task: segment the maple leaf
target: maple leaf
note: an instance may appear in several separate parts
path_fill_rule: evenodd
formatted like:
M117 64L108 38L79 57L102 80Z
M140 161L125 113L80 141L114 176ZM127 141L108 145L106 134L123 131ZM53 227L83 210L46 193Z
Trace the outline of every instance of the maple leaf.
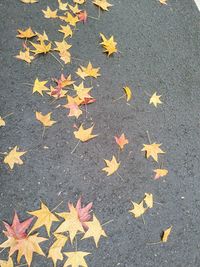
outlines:
M75 14L82 12L81 11L78 6L78 4L76 4L73 6L69 4L68 5L71 11Z
M59 53L61 60L63 60L65 64L67 64L71 62L71 54L67 51L63 51Z
M81 124L81 125L77 131L74 131L75 138L79 139L80 141L85 142L96 137L97 136L99 135L93 135L92 133L94 126L94 125L91 127L87 129L84 129L82 125L84 124Z
M50 86L50 91L46 93L49 95L57 99L60 98L66 97L66 95L68 91L66 90L64 90L61 88L58 89L57 87L55 88L52 86Z
M119 146L122 150L123 149L125 145L129 143L128 138L127 140L124 133L119 137L114 136L116 137L114 137L116 142Z
M57 213L57 215L63 218L65 220L61 224L57 229L55 232L56 234L59 233L69 232L69 236L72 244L77 232L84 232L83 226L82 225L79 219L77 210L76 209L73 205L70 205L70 211L68 212Z
M83 21L83 23L86 23L88 16L87 11L85 10L78 13L78 15L79 21Z
M85 79L85 77L91 77L96 78L102 75L99 73L99 69L101 68L93 68L92 64L90 63L92 62L89 62L87 67L81 66L78 69L76 73L83 79Z
M156 108L158 104L162 104L163 103L160 99L161 95L157 95L157 92L155 92L151 97L149 103L149 104L153 104Z
M63 88L71 85L75 83L74 82L71 77L71 73L68 77L66 77L62 74L61 73L61 78L57 80L55 80L57 83L59 85Z
M7 125L6 124L5 120L0 116L0 127Z
M155 180L161 178L159 177L163 177L167 175L168 174L168 170L164 169L155 169L154 172L156 173L154 178Z
M58 17L62 20L63 20L68 23L72 26L76 26L76 23L80 21L79 20L77 16L74 16L68 12L65 14L68 16L62 16Z
M35 55L40 54L45 54L51 51L51 43L50 43L46 45L44 41L40 41L40 42L39 44L31 42L32 46L36 49L35 50L31 50L31 53L32 51Z
M37 40L40 42L44 41L42 42L47 41L49 40L47 35L45 31L44 30L43 34L41 34L37 32L35 32L38 38Z
M127 99L127 102L130 101L131 97L132 97L132 93L130 88L127 86L126 86L122 89L124 89Z
M82 238L83 239L90 238L88 237L93 237L96 245L96 247L98 247L98 243L100 239L101 236L107 237L107 236L101 225L99 221L96 217L97 216L93 215L93 220L88 222L85 222L85 223L88 228L88 229Z
M120 166L120 162L118 163L115 157L116 156L113 156L111 161L109 160L104 159L105 163L106 163L107 167L104 167L102 170L106 172L107 172L107 176L109 176L118 170L119 166Z
M30 4L37 3L39 1L37 0L19 0L23 3Z
M86 0L73 0L74 3L82 5L80 4L84 4Z
M133 205L133 209L128 211L131 213L132 213L132 215L136 218L141 216L142 215L143 215L147 208L144 207L144 203L142 200L139 204L135 202L132 202Z
M29 212L28 212L29 214L34 216L37 217L37 220L33 226L31 230L31 232L32 232L37 229L41 227L41 226L45 226L46 229L49 236L50 236L50 230L53 222L58 222L59 220L48 208L42 201L41 204L41 209Z
M8 257L10 258L6 261L2 260L0 260L0 266L3 267L14 267L14 265L11 257Z
M68 103L62 106L69 109L70 109L70 111L68 115L68 117L76 116L74 117L78 118L82 113L82 109L81 111L76 101L74 98L68 95L67 98Z
M54 48L55 51L59 51L60 53L64 52L70 48L71 48L72 45L68 44L64 39L62 42L56 42L55 40L56 48Z
M16 57L15 55L16 58L27 62L27 63L31 63L31 62L34 58L34 56L30 55L30 49L28 48L23 52L24 51L19 51L19 53Z
M91 253L80 251L77 251L73 252L66 252L64 253L68 258L63 267L69 267L67 266L76 267L88 267L88 266L84 258L85 257L88 255L92 254Z
M63 29L59 30L58 31L64 34L64 38L68 37L68 36L72 37L72 33L73 34L71 29L69 25L64 26L62 25L59 26Z
M60 0L58 0L59 8L59 9L63 11L67 10L68 3L64 3Z
M83 82L81 82L77 87L75 84L73 85L74 89L76 92L78 97L83 100L86 98L91 98L91 96L89 94L90 90L91 92L92 87L87 88L85 87L84 86Z
M22 165L23 163L23 162L20 157L26 153L26 151L20 152L17 151L18 147L16 145L6 156L4 159L4 163L8 164L11 169L13 169L15 163L16 164Z
M49 88L45 86L48 81L39 81L37 77L36 80L35 80L32 93L38 92L39 94L43 96L43 91L49 91Z
M19 29L17 30L19 34L18 33L17 37L23 39L24 38L28 39L33 37L37 35L32 31L31 27L30 27L25 30L24 31Z
M47 10L42 10L43 13L45 18L57 18L58 17L57 14L57 9L55 10L51 10L49 6L47 6Z
M97 6L101 8L103 10L108 11L108 8L112 6L114 6L106 1L108 0L94 0L93 3Z
M168 228L164 231L162 236L161 241L164 242L164 243L168 241L168 238L171 232L172 228L172 226Z
M161 154L166 153L160 149L160 146L163 144L159 144L153 143L154 144L146 145L148 144L143 144L144 147L143 148L141 151L146 151L146 155L147 159L151 156L157 163L158 159L158 154Z
M33 217L30 218L22 222L20 222L17 214L15 210L13 221L11 226L6 222L3 221L3 223L6 229L6 231L3 231L4 233L7 237L11 237L15 239L22 239L27 237L27 235L26 231L30 225L33 219Z
M63 259L63 255L61 251L62 249L65 245L69 238L66 236L62 234L55 234L56 240L52 245L49 250L48 257L49 258L51 258L54 264L54 267L56 267L57 262L58 260L62 261Z
M167 5L167 0L159 0L159 2L163 5Z
M110 39L108 39L101 33L100 32L101 39L102 37L102 42L100 43L103 47L104 48L104 52L108 53L108 57L109 56L114 53L117 52L117 48L116 47L117 43L114 41L114 37L112 36L111 35Z
M44 115L40 112L36 112L36 119L41 122L44 126L45 127L49 127L56 123L56 121L51 120L51 116L52 112L47 113L49 114Z
M147 207L148 208L152 208L153 206L153 195L148 193L145 193L145 196L143 200Z

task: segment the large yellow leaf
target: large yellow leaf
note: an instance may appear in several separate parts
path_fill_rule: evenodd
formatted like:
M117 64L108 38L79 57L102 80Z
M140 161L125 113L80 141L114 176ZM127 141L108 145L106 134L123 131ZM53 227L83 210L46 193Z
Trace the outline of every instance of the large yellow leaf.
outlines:
M45 86L48 81L39 81L37 77L36 80L35 80L32 93L38 92L39 94L43 96L43 91L49 91L49 88Z
M74 16L70 13L68 11L66 16L62 16L58 17L62 20L63 20L68 23L72 26L76 26L76 23L79 22L78 16L74 15L76 16Z
M117 52L117 48L116 47L117 43L114 41L114 37L112 36L111 35L110 39L108 39L103 35L105 34L100 33L101 39L102 37L102 42L100 43L103 47L104 48L104 52L108 53L108 57L109 56L114 53Z
M69 8L67 8L68 4L69 3L64 3L60 0L58 0L59 8L60 10L65 11Z
M81 125L77 131L74 131L75 138L79 139L80 141L85 142L96 137L97 136L99 135L93 135L92 133L94 126L94 125L91 127L87 129L85 129L83 128L83 124L81 124Z
M16 36L19 38L24 38L28 39L33 37L37 35L32 31L31 27L30 27L25 30L24 31L19 29L17 30L19 34Z
M74 89L76 92L78 97L82 100L84 100L86 98L91 98L90 94L88 93L91 91L92 87L87 88L85 87L84 86L83 82L81 82L77 87L75 84L73 85Z
M92 62L89 62L87 67L81 66L78 69L76 73L83 79L85 79L85 77L91 77L96 78L102 75L99 73L99 69L101 68L93 68L92 64L90 63Z
M57 8L56 10L52 10L48 7L50 6L47 6L47 10L42 10L43 13L45 18L57 18L58 17L57 14Z
M67 266L76 267L88 267L88 266L84 258L85 257L88 255L92 254L91 253L80 251L77 251L73 252L66 252L64 253L68 258L63 267L69 267Z
M139 204L135 202L132 202L133 206L133 209L128 211L131 213L132 213L132 215L136 218L137 218L144 214L144 212L148 209L144 207L144 203L142 200Z
M45 127L49 127L56 123L56 121L51 120L51 116L52 112L47 113L49 114L44 115L40 112L36 112L36 116L37 120L39 120Z
M112 6L114 6L106 1L108 0L94 0L93 3L97 6L101 8L103 10L104 10L108 11L108 8Z
M68 37L69 35L71 38L73 34L70 26L69 25L65 25L64 27L64 25L60 25L61 29L62 30L57 30L60 32L64 34L64 38Z
M26 153L26 151L20 152L17 151L18 147L16 145L8 154L4 159L4 163L8 164L11 169L13 169L15 163L16 164L22 165L23 163L23 162L20 157Z
M35 43L31 42L32 46L36 49L35 50L31 50L31 53L32 51L35 55L40 54L45 54L51 51L51 43L49 43L46 45L44 41L40 41L40 43L36 44L38 43Z
M147 144L143 144L144 147L143 148L141 151L146 151L146 155L147 159L151 156L157 163L158 159L158 154L161 154L166 153L160 149L160 146L163 144L158 144L154 143L149 145Z
M102 170L106 172L107 172L107 176L109 176L113 174L113 173L117 171L120 165L120 162L118 163L115 157L116 156L113 156L111 161L109 160L104 159L104 160L107 165L107 167L104 167Z

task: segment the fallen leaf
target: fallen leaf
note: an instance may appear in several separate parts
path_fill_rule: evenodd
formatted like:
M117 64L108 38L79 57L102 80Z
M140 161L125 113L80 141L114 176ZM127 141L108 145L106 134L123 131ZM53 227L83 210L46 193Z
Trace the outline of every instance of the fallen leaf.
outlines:
M40 42L48 41L49 40L47 35L45 31L44 30L43 34L41 34L37 32L35 32L38 38L37 40Z
M85 79L85 77L91 77L96 78L102 75L99 72L100 68L93 68L93 67L90 61L87 66L88 67L81 66L78 69L76 73L78 75L83 79Z
M136 218L137 218L144 214L147 208L144 207L144 203L142 200L139 204L135 202L132 202L133 206L133 209L128 211L131 213L132 213L132 215Z
M69 267L67 266L76 267L88 267L88 266L84 258L85 257L88 255L92 254L91 253L80 251L77 251L73 252L66 252L64 253L68 258L63 267Z
M19 29L17 30L19 34L15 37L17 37L23 39L23 38L28 39L33 37L37 35L32 31L31 27L30 27L25 30L24 31Z
M51 258L53 262L55 267L56 267L57 263L58 260L62 261L63 259L63 253L61 251L62 249L65 245L69 238L66 236L62 234L55 234L56 240L52 245L49 250L48 254L48 258Z
M60 10L65 11L69 8L67 8L68 4L69 3L64 3L60 0L58 0L59 8Z
M72 26L76 26L76 24L79 20L77 16L73 16L71 13L67 12L67 16L60 16L59 18L65 21L71 25Z
M146 151L146 156L147 160L150 156L157 162L158 162L158 154L164 154L165 152L160 149L160 146L163 144L159 144L153 143L154 144L146 145L148 144L143 144L144 147L143 148L141 151Z
M101 8L103 10L104 10L108 11L108 8L112 6L114 6L106 1L108 0L94 0L93 3L97 6Z
M0 260L0 266L3 267L14 267L14 265L11 257L9 257L7 261L3 260Z
M119 166L120 166L120 162L118 163L115 157L116 156L113 156L111 161L109 160L104 159L105 163L106 163L107 167L104 167L102 170L106 172L107 172L107 176L109 176L118 170Z
M125 145L129 143L128 138L127 140L124 133L119 137L116 136L114 137L116 142L119 146L122 150L123 149Z
M108 53L108 57L109 56L114 53L117 52L117 48L116 47L117 43L114 41L114 37L112 36L111 35L110 39L108 39L101 33L100 32L101 39L102 37L102 42L100 44L103 46L105 54L106 53Z
M50 236L50 230L53 222L58 222L59 220L49 209L42 201L41 204L41 209L29 212L28 212L29 214L34 216L38 218L37 219L31 230L31 232L32 232L41 227L41 226L45 226L46 229L49 236Z
M149 103L149 104L153 104L156 108L158 104L162 104L163 103L160 99L161 95L157 95L157 92L155 92L151 97Z
M43 13L45 18L57 18L58 17L57 14L57 9L55 10L51 10L49 6L47 6L47 10L42 10Z
M75 138L79 139L80 141L85 142L96 137L97 136L99 135L93 135L92 133L94 126L94 125L91 127L87 129L84 129L82 125L84 124L81 124L81 125L77 131L74 131Z
M67 64L71 62L71 54L66 50L67 51L63 51L59 53L61 60L63 60L65 64Z
M86 0L73 0L74 3L82 5L80 4L84 4Z
M172 226L171 226L164 231L162 236L161 241L165 243L166 242L168 241L168 238L171 232L172 228Z
M75 84L73 85L74 89L76 92L78 97L83 100L86 98L91 98L91 96L89 94L90 90L91 92L92 87L87 88L85 87L84 86L83 82L81 82L77 87Z
M167 5L167 0L159 0L160 3L164 5Z
M132 94L131 89L127 86L123 88L125 92L127 98L127 102L131 100Z
M36 80L35 80L32 93L38 92L39 94L43 96L43 91L49 91L49 88L45 86L48 81L39 81L37 77Z
M68 36L72 37L73 34L71 29L69 25L64 26L62 25L59 26L63 29L59 30L58 31L64 34L64 38L68 37Z
M67 98L68 103L62 106L69 109L70 109L70 111L68 115L68 117L76 116L74 117L78 118L82 113L82 110L79 108L77 103L75 99L72 97L68 95Z
M34 58L34 56L30 55L30 49L28 48L23 52L24 51L19 51L19 53L16 57L15 55L16 58L27 62L27 63L31 63L31 62Z
M78 15L79 21L83 21L81 22L86 23L88 16L87 11L85 10L78 13Z
M18 147L16 145L6 156L4 159L4 163L8 164L11 169L13 169L14 165L15 164L22 165L23 163L23 162L20 157L26 153L26 151L20 152L17 151Z
M143 200L147 207L148 208L152 208L153 206L153 194L149 193L145 193L145 196Z
M69 232L69 236L72 244L77 232L84 232L84 230L80 221L78 217L78 213L76 209L72 204L70 207L70 211L68 212L57 213L57 215L63 218L64 220L61 224L57 229L55 232L56 234L59 233Z
M37 3L39 1L37 0L19 0L24 3L29 4Z
M78 6L78 4L76 4L73 6L69 4L68 5L71 11L75 14L82 12L81 11Z
M57 88L55 88L52 86L50 86L50 91L46 93L49 95L57 99L61 98L66 97L66 95L68 91L67 90L63 90L61 87L61 90L57 90Z
M55 40L56 48L54 48L55 51L59 51L61 53L71 48L73 46L69 44L63 39L63 41L61 42L56 42Z
M154 178L155 180L161 178L159 177L163 177L167 175L168 174L168 170L164 169L155 169L154 172L156 173Z
M40 42L39 44L31 42L32 46L36 49L35 50L31 50L31 53L32 51L35 55L40 54L45 54L51 51L51 43L49 43L46 45L44 41L40 41Z
M49 114L44 115L40 112L36 112L36 119L41 122L44 126L45 127L49 127L56 123L56 121L51 120L51 116L52 112L47 113Z
M6 123L4 119L0 116L0 127L2 127L6 125Z
M97 216L93 215L93 220L91 221L85 222L85 223L88 228L88 229L82 238L83 239L84 239L88 238L93 237L96 245L96 247L98 247L98 243L100 239L101 236L107 237L107 236L101 225L99 221L96 217Z

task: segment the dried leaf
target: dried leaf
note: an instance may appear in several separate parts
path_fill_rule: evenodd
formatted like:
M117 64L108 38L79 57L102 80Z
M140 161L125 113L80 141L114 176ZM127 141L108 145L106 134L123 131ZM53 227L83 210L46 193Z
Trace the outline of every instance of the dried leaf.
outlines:
M74 98L68 95L67 98L68 103L62 106L69 109L70 109L70 111L68 115L68 117L76 116L74 117L78 118L82 113L82 109L81 111L76 101Z
M6 123L4 119L0 116L0 127L2 127L6 125Z
M62 25L59 26L63 29L59 30L58 31L64 34L64 38L68 37L68 36L72 37L73 34L71 29L69 25L64 26Z
M17 152L18 147L16 145L8 154L4 159L4 163L8 164L11 169L13 169L14 165L15 164L22 165L23 163L23 162L20 157L26 153L26 151L21 152Z
M97 6L101 8L103 10L108 11L108 8L112 6L114 6L106 1L108 0L94 0L93 3Z
M88 255L92 254L91 253L80 251L77 251L73 252L66 252L64 253L68 258L63 267L70 267L68 266L75 267L88 267L88 266L84 258L85 257Z
M73 46L69 44L64 40L61 42L56 42L55 40L56 48L53 50L58 51L61 53L64 52L72 47Z
M39 81L37 77L36 80L35 80L32 93L38 92L39 94L43 96L43 91L49 91L49 88L45 86L48 81Z
M101 39L102 37L102 42L100 44L103 46L105 54L106 53L108 53L108 57L109 56L112 54L117 52L117 48L116 47L117 43L114 41L114 37L112 36L111 35L110 39L107 39L102 33L100 33Z
M160 149L160 146L163 144L159 144L153 143L154 144L146 145L148 144L143 144L144 147L143 148L141 151L146 151L146 157L147 159L151 156L157 163L158 159L158 154L164 154L165 152Z
M92 64L90 63L92 62L89 62L87 67L81 66L78 69L76 73L83 79L85 79L85 77L91 77L96 78L102 75L99 72L100 68L93 68Z
M35 32L38 38L37 40L40 42L48 41L49 40L47 35L45 31L44 30L43 34L41 34L37 32Z
M149 103L149 104L153 104L156 108L158 104L162 104L163 103L160 99L161 95L157 95L157 92L155 92L151 97Z
M59 18L70 24L72 26L76 26L76 24L79 20L77 16L73 16L71 13L67 12L67 16L60 16Z
M94 125L91 127L87 129L84 129L82 125L84 124L81 124L81 125L77 131L74 131L75 138L79 139L80 141L85 142L96 137L97 136L99 135L93 135L92 133L94 126Z
M129 143L128 138L127 140L124 133L119 137L114 136L116 137L114 137L116 142L119 146L122 150L123 149L125 145Z
M147 208L144 207L144 203L142 200L139 204L135 202L132 202L133 206L133 209L128 211L131 213L132 213L132 215L136 218L137 218L144 214Z
M107 172L107 176L109 176L118 170L119 166L120 166L120 162L118 163L115 157L116 156L113 156L111 161L109 160L104 159L105 163L106 163L107 167L104 167L102 170L106 172Z
M27 63L31 63L31 62L34 58L34 56L30 55L30 49L28 48L23 52L24 51L19 51L19 55L15 56L16 58L27 62Z
M127 86L123 88L125 92L127 98L127 102L131 100L132 94L131 89Z
M82 5L80 4L84 4L86 0L73 0L74 3Z
M88 16L87 11L85 10L78 13L78 15L79 21L83 21L81 22L86 23Z
M51 43L49 43L46 45L44 41L40 41L40 42L39 44L31 42L32 46L36 49L35 50L31 50L31 53L32 51L35 55L40 54L45 54L51 51Z
M69 4L68 5L71 11L75 14L82 12L81 11L78 6L78 4L76 4L73 6Z
M159 177L163 177L167 175L168 174L168 170L166 169L155 169L154 172L156 173L154 178L155 180L161 178Z
M37 0L19 0L23 3L30 4L37 3L39 1Z
M85 87L84 86L83 82L81 82L77 87L75 84L73 85L74 89L76 92L78 97L83 100L86 98L92 98L89 93L91 91L92 87L87 88Z
M153 206L153 194L149 193L145 193L145 195L144 200L143 198L145 205L146 203L147 208L152 208Z
M51 86L50 87L50 92L47 92L47 94L55 98L56 99L62 98L67 96L66 95L68 91L67 90L63 90L61 87L61 90L58 91L57 88L55 88Z
M57 9L55 10L51 10L49 6L47 6L47 10L42 10L43 13L45 18L52 18L53 19L58 17L57 14Z
M167 5L167 0L159 0L159 2L163 5Z
M60 0L58 0L59 8L60 10L65 11L69 8L67 8L68 4L69 3L64 3Z
M44 126L45 127L49 127L56 123L56 121L51 120L51 116L52 112L47 113L49 114L44 115L40 112L36 112L36 119L41 122Z
M161 239L163 243L164 241L164 243L168 241L168 238L171 232L172 228L172 226L170 226L170 227L166 229L163 233L163 234Z
M23 38L28 39L33 37L36 36L36 35L31 28L30 26L29 28L28 28L25 30L24 31L19 29L17 30L19 34L15 37L17 37L23 39Z
M11 257L9 257L7 261L3 260L0 260L0 266L3 267L14 267L14 265Z

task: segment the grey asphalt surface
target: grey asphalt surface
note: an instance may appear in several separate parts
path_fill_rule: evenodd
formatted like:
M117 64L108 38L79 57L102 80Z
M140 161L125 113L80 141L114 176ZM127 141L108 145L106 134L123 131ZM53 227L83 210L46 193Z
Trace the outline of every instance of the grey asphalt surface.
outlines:
M16 167L11 171L3 162L3 154L0 166L0 219L11 222L14 208L19 214L21 219L28 218L26 211L38 209L41 199L51 208L55 207L60 201L65 200L57 211L66 210L67 200L75 203L81 194L85 204L93 200L95 213L102 223L114 219L104 227L109 238L102 238L97 250L92 240L78 241L78 248L93 253L87 257L88 266L95 267L141 267L146 266L195 267L200 265L200 212L199 154L200 144L199 118L200 102L200 59L199 55L200 33L200 14L193 1L187 0L171 0L167 6L162 6L155 0L142 0L138 1L126 0L109 1L115 5L108 12L104 12L99 21L90 19L86 25L79 24L73 38L69 41L73 45L71 50L72 56L83 59L86 65L89 60L96 66L101 67L101 77L92 82L94 87L92 94L98 101L88 107L89 115L85 125L91 126L91 119L95 124L95 132L100 135L86 144L80 144L74 154L70 154L77 142L73 135L73 123L81 123L84 117L75 120L66 116L66 110L55 109L55 105L50 105L51 100L48 96L42 97L36 94L32 95L32 88L21 83L33 83L36 77L42 80L49 80L62 74L74 73L80 62L74 60L71 65L66 65L64 69L49 55L39 57L30 65L14 58L21 46L22 41L16 38L16 30L30 26L38 32L46 31L50 40L61 40L62 35L58 32L60 21L45 19L41 11L48 5L52 8L58 7L56 1L45 1L32 5L23 5L18 1L0 0L1 14L1 96L0 115L4 116L11 112L15 113L6 119L7 125L0 129L0 152L9 151L9 147L19 146L21 150L29 151L23 157L24 164ZM143 142L148 144L147 129L153 142L162 143L163 150L167 152L162 158L164 165L169 171L169 175L157 181L153 180L153 169L158 166L151 160L147 160L141 151ZM120 157L121 163L119 174L124 177L124 181L114 174L108 178L101 170L104 166L103 158L109 159L119 151L112 136L126 133L129 143ZM143 197L145 192L153 193L156 205L144 215L145 225L141 218L135 219L127 212L132 208L131 201L139 202ZM107 36L114 35L121 53L108 58L102 53L102 49L98 44L100 31ZM42 127L35 118L35 111L48 112L53 111L53 118L59 122L47 130L42 141ZM124 100L112 102L121 95L123 85L129 85L133 92L132 107L128 106ZM162 230L167 228L173 224L173 229L168 242L164 244L150 245L146 243L159 241ZM146 93L153 94L156 90L162 97L164 104L156 108L148 104L149 98ZM32 267L52 266L51 261L35 254ZM90 16L96 16L99 12L88 2L87 7ZM43 243L42 247L46 252L48 246ZM7 253L2 253L0 258L6 258ZM1 233L0 242L6 239ZM4 230L1 223L0 230Z

